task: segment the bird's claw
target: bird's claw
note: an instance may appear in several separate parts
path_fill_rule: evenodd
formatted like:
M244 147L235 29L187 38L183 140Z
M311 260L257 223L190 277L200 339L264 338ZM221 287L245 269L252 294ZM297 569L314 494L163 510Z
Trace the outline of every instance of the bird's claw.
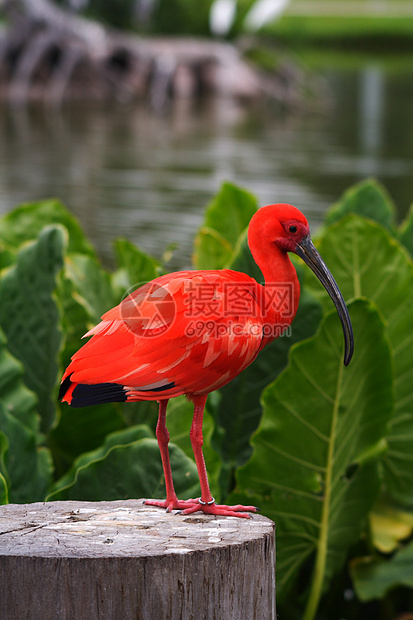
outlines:
M176 497L171 499L161 500L155 500L149 499L144 501L144 505L154 506L162 508L165 508L167 513L171 512L173 510L184 510L191 507L199 501L195 499L183 500L178 500Z
M173 510L179 510L181 515L188 515L199 511L207 514L221 516L232 516L244 518L251 518L250 512L255 513L260 510L254 506L246 506L238 504L230 506L228 505L221 505L214 503L216 502L210 503L203 502L200 498L185 500L179 500L176 498L172 498L168 500L145 500L145 504L158 507L165 508L167 513Z
M181 514L185 515L200 511L206 514L221 516L229 516L245 518L251 518L251 515L247 512L257 512L257 508L253 506L235 505L230 506L228 505L220 505L215 503L209 504L198 501L196 504L183 510Z

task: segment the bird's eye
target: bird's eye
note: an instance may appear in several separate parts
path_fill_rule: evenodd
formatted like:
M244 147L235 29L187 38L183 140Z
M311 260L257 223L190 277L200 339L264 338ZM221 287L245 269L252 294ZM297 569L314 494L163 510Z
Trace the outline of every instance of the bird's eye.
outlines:
M297 226L293 225L292 225L290 226L289 227L289 232L293 234L297 232Z

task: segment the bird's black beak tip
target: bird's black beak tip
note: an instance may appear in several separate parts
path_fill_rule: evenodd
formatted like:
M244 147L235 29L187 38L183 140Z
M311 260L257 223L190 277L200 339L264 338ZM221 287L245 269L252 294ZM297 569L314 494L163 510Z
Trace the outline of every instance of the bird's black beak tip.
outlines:
M354 349L354 337L351 322L346 304L337 284L328 268L313 243L309 234L298 243L295 249L295 253L307 264L320 281L333 301L342 324L345 345L344 364L347 367L352 358Z
M344 366L346 366L347 367L350 363L352 359L354 351L354 339L352 330L351 329L349 336L349 346L345 348L344 362Z
M344 366L347 367L349 365L352 358L352 354L350 355L345 355L344 362Z

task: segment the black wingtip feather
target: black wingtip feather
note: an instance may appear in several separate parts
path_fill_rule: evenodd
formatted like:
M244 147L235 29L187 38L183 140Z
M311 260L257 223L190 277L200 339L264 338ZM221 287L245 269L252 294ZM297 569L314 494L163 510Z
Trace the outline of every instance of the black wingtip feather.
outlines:
M71 404L72 407L81 407L112 402L125 402L127 398L125 387L119 384L109 383L102 383L98 384L79 384L73 389Z
M78 384L74 387L70 401L70 406L75 407L83 407L98 404L113 402L122 402L126 401L127 397L125 389L123 385L112 383L101 383L99 384ZM73 383L71 380L71 375L68 375L61 384L59 392L59 401L63 398L70 387Z
M65 378L63 382L61 383L59 391L58 400L61 400L65 395L67 391L72 383L70 378L71 376L70 374L69 376Z
M76 384L73 390L69 404L73 407L81 407L112 402L123 402L127 401L127 388L120 384L112 383L101 383L97 384ZM135 388L145 394L153 393L154 397L158 393L175 387L175 383L171 382L166 385L150 389L143 389ZM60 387L59 394L59 401L63 398L72 384L71 375L64 379Z

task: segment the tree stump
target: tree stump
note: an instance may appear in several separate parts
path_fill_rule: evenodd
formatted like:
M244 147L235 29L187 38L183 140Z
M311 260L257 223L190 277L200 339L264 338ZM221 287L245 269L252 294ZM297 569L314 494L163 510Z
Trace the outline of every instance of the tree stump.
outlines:
M63 501L0 506L0 619L8 620L94 620L98 618L130 620L237 620L241 619L275 620L275 539L273 521L255 514L251 519L212 516L199 513L187 516L144 505L144 499L106 502Z

